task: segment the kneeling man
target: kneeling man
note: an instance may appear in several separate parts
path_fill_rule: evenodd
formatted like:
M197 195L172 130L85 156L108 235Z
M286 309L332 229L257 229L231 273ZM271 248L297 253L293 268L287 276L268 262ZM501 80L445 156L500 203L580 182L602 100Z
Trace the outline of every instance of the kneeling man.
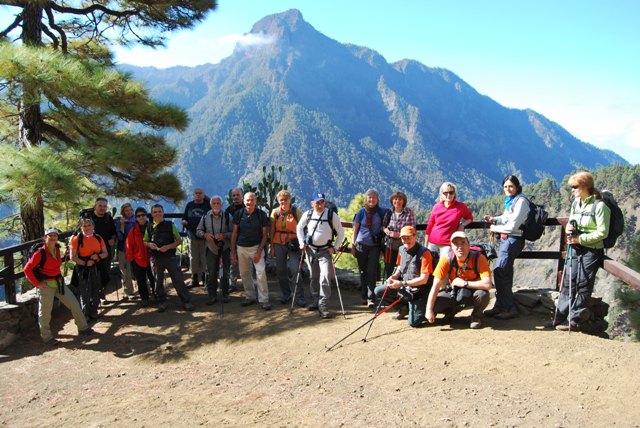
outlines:
M418 327L423 323L425 316L425 308L429 290L426 284L433 269L431 252L417 242L416 229L411 226L404 226L399 233L403 244L399 249L397 265L393 273L387 280L387 285L382 285L375 288L375 294L379 297L385 296L384 300L387 304L396 299L400 293L403 297L403 302L399 303L399 313L393 317L397 319L403 319L408 315L408 322L411 327Z
M478 251L471 251L469 240L464 232L459 231L452 234L451 238L452 256L441 258L433 273L434 281L427 303L427 319L430 323L434 323L436 314L441 313L445 314L445 321L451 321L455 314L466 307L473 306L470 328L475 329L480 328L482 324L483 311L489 303L489 291L491 287L491 271L486 257ZM440 291L445 285L449 286L446 291Z

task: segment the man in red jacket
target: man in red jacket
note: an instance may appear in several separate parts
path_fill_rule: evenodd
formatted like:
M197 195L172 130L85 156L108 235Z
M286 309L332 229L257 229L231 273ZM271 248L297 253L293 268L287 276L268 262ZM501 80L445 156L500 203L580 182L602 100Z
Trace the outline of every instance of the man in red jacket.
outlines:
M54 346L60 343L53 337L50 327L51 313L55 296L72 312L79 334L89 334L94 332L89 326L77 299L66 285L60 271L60 267L63 262L58 241L59 229L50 228L45 231L45 243L42 247L35 251L23 269L25 275L34 286L38 288L39 302L39 324L41 337L46 344Z

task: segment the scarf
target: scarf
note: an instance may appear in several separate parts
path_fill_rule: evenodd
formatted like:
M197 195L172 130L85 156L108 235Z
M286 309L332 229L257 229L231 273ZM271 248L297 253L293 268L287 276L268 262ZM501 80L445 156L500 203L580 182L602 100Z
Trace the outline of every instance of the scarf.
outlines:
M123 216L125 224L127 224L131 225L135 223L136 223L136 219L135 214L133 217L127 218Z
M375 207L369 208L365 206L366 218L366 227L370 229L372 228L373 217L374 215L378 210L378 205L376 205Z
M504 201L505 209L509 211L512 204L513 201L517 195L513 195L515 196L509 196L505 197L505 203Z

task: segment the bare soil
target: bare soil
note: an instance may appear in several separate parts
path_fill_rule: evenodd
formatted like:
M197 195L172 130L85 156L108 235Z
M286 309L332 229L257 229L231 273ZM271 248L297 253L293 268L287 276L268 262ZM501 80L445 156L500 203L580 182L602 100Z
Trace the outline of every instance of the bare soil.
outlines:
M640 345L607 340L583 334L542 329L545 318L535 314L508 321L487 320L482 330L469 330L465 311L452 324L413 329L385 314L376 319L365 343L366 326L329 353L326 349L371 318L373 312L360 304L359 293L342 285L347 319L321 320L316 313L297 308L291 316L273 291L274 310L267 312L256 306L240 308L241 293L235 293L221 316L219 305L206 306L204 288L194 288L196 312L182 312L174 295L168 312L158 314L154 307L140 308L138 302L121 302L105 307L103 318L93 326L98 334L81 341L65 307L56 310L54 326L63 345L48 349L41 342L36 328L23 336L0 356L1 384L0 426L19 427L54 426L109 427L201 426L357 426L455 426L640 427ZM335 288L332 297L333 310L340 308Z

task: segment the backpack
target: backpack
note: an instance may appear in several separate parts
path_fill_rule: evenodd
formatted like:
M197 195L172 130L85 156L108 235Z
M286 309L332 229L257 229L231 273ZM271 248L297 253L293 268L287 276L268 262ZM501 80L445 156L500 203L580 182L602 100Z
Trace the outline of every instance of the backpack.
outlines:
M313 230L312 235L314 233L317 227L320 222L328 222L331 228L332 232L332 237L330 241L326 245L330 245L333 240L337 237L337 232L333 225L333 220L334 210L325 208L327 212L327 219L322 219L322 213L320 217L316 222L316 225ZM304 229L305 241L308 236L308 226L312 216L314 210L312 208L306 212L306 225Z
M297 223L299 220L297 213L298 210L296 206L292 204L291 208L291 212ZM281 216L281 212L280 207L277 207L276 210L276 215L275 220L277 221L280 216Z
M590 215L595 219L595 209L598 202L602 202L609 208L611 213L610 215L609 234L603 241L604 248L612 248L615 244L619 236L623 233L624 227L624 219L622 211L618 205L611 191L607 190L601 191L602 199L596 200L593 205Z
M45 248L45 244L41 243L36 243L32 245L28 251L27 256L27 260L31 260L36 252L40 252L41 256L41 259L37 266L32 270L36 278L41 281L47 278L47 276L41 273L41 269L43 268L46 261L47 253ZM59 248L59 245L56 246Z
M78 237L78 251L83 245L83 236L82 232L80 232L75 235ZM102 237L98 234L94 233L94 235L98 241L100 245L101 247L103 242L103 241Z
M544 225L548 217L548 214L542 205L537 205L525 196L521 194L521 198L522 196L528 204L529 208L529 213L524 223L520 227L523 233L522 235L524 239L532 242L537 240L544 234L545 230Z

